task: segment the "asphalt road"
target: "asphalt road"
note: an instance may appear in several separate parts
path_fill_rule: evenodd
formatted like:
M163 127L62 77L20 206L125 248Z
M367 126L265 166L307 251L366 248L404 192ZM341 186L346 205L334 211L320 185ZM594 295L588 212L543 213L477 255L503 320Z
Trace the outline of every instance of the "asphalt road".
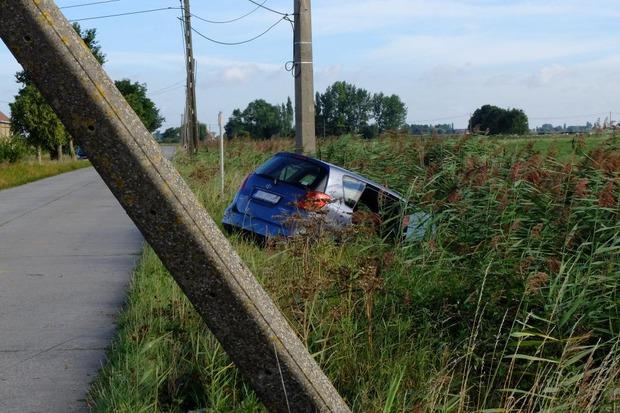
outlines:
M84 402L89 386L104 361L106 348L114 334L116 317L123 303L131 272L139 257L143 238L92 167L72 172L0 192L0 413L58 412L62 413L88 411Z

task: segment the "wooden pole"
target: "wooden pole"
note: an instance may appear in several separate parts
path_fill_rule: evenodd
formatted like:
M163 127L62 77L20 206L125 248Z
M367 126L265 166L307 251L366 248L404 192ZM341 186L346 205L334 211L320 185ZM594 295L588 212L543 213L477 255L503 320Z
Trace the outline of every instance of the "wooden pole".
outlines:
M197 119L195 73L196 66L193 54L192 31L191 21L190 0L184 0L184 29L186 53L187 99L187 105L188 139L188 152L191 156L197 152L199 137L198 123Z

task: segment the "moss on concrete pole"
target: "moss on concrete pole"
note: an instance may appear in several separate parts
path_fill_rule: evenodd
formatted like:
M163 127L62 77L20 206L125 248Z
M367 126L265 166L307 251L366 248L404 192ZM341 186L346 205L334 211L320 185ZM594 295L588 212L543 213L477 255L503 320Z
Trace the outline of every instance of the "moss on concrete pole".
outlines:
M0 36L56 112L70 133L86 151L96 169L175 279L226 351L251 384L262 401L273 412L348 412L349 409L275 306L171 164L163 157L159 147L52 0L0 0Z

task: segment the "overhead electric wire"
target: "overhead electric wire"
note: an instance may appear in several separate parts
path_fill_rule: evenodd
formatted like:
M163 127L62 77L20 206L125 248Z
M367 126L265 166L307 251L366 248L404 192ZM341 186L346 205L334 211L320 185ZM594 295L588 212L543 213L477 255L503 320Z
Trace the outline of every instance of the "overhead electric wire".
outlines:
M273 24L261 33L249 39L243 41L235 42L227 42L221 41L208 37L192 27L192 31L196 33L199 36L211 42L222 45L230 46L234 46L249 43L265 35L280 23L286 19L284 17L279 19Z
M78 4L59 7L59 9L65 9L82 7L94 5L104 4L109 3L118 2L121 0L105 0L103 1L99 1L88 3Z
M72 22L76 22L90 20L109 18L125 16L132 15L140 14L149 13L160 11L171 10L178 10L180 7L167 7L163 8L160 8L143 10L131 12L122 13L107 15L98 16L90 17L75 19L69 20Z
M165 87L158 89L154 91L150 92L150 95L155 95L173 90L180 87L185 86L185 80L181 80Z
M219 21L215 20L211 20L205 19L199 16L192 13L191 12L191 16L197 19L207 23L216 24L223 24L232 23L243 19L249 16L254 13L261 8L261 6L265 4L268 0L264 0L263 2L251 11L239 17L233 19L227 20L223 20Z
M292 14L293 13L284 13L273 9L263 5L265 3L261 4L256 1L252 0L247 0L250 2L258 6L259 7L277 14L284 16L288 16Z

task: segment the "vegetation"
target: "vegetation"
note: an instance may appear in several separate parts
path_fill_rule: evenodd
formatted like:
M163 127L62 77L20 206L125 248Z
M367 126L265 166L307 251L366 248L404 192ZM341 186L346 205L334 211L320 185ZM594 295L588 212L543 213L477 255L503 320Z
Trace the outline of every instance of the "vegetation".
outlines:
M6 162L10 163L14 163L19 161L23 159L28 155L29 151L28 147L22 138L13 136L7 139L0 139L0 164Z
M397 95L386 96L382 93L371 95L368 91L343 81L339 81L328 87L323 94L317 92L315 100L316 108L316 127L317 135L330 136L337 136L349 133L362 133L367 138L375 138L379 133L389 130L398 130L405 125L407 110L405 105ZM374 119L374 124L369 122Z
M549 134L568 133L572 134L577 133L588 133L595 127L591 122L587 122L586 125L581 125L567 126L566 124L557 126L550 124L544 124L541 126L536 128L536 132L539 134Z
M49 161L44 161L40 164L35 161L22 161L14 163L0 163L0 190L10 188L52 176L90 166L89 161L67 161L63 162Z
M529 132L528 118L522 110L518 109L504 109L490 105L485 105L475 111L469 121L469 130L476 132L480 131L491 135L502 134L512 134L523 135Z
M441 124L431 125L415 124L411 124L409 128L411 134L416 135L430 135L434 134L441 135L451 135L455 132L453 124Z
M161 143L181 143L181 127L170 127L162 132L155 132L154 136L157 141ZM208 137L209 133L207 125L203 123L199 122L199 139L203 141Z
M247 108L242 111L238 109L234 110L228 122L225 126L226 135L230 138L239 137L252 137L258 139L268 139L275 136L286 137L293 135L294 108L289 97L286 104L279 105L273 105L262 99L256 100L248 104Z
M132 82L128 79L115 81L115 85L141 120L149 132L153 132L162 126L162 124L165 119L161 116L159 110L153 101L147 97L147 85L137 82Z
M366 138L376 138L380 133L390 130L398 130L406 126L407 109L405 105L397 95L386 96L382 93L372 94L365 90L348 83L340 81L328 87L323 94L317 92L315 99L315 119L317 135L328 136L336 136L348 133L360 133ZM240 137L251 137L257 139L268 139L274 137L286 137L293 136L294 109L290 97L285 105L273 105L261 99L253 101L242 111L236 108L225 127L226 134L229 138Z
M388 135L371 141L347 137L322 143L321 157L359 172L408 195L414 205L433 214L435 230L420 243L394 243L381 239L363 222L340 235L340 242L317 231L290 240L274 241L264 248L233 236L231 241L355 412L610 412L619 409L620 265L620 143L618 137L597 140L591 151L585 141L560 160L551 140L542 152L529 143L474 138L444 139ZM91 391L90 401L94 412L183 411L202 407L207 412L244 412L265 411L154 255L148 248L133 280L126 308L119 321L119 336L109 352L109 361ZM176 164L217 223L245 175L276 151L292 148L290 140L235 141L227 149L226 197L219 194L217 151L202 152L194 159L179 157Z
M73 139L66 131L60 120L33 83L29 74L25 71L21 71L16 74L17 82L23 84L14 102L10 104L11 114L11 128L14 133L24 136L28 144L37 150L37 155L40 163L42 151L48 151L53 159L62 159L63 147L68 144L70 153L73 159L76 158L73 145ZM101 64L105 63L105 57L96 39L96 29L83 30L78 23L73 23L73 27Z
M42 152L47 151L52 159L62 160L64 148L68 147L72 159L76 159L73 139L66 130L54 111L32 81L30 74L25 71L21 71L16 74L16 79L22 86L17 95L14 102L9 104L11 111L11 126L13 133L25 137L27 144L36 149L38 159L41 163ZM147 90L146 85L125 80L115 82L117 87L145 125L151 132L160 127L164 119L160 115L155 105L146 95ZM89 48L99 63L103 65L106 59L96 38L96 29L89 29L83 30L78 23L73 23L73 27Z

